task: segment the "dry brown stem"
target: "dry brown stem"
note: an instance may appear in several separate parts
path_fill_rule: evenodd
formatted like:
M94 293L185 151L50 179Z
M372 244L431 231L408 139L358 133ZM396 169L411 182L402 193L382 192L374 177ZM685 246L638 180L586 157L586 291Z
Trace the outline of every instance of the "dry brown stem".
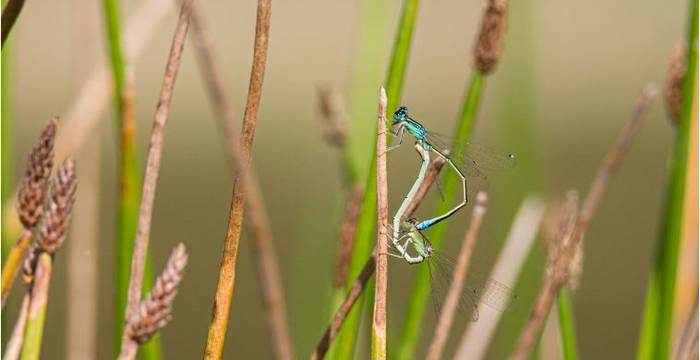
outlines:
M500 59L507 26L507 4L506 0L487 0L488 2L483 14L480 31L473 50L474 64L477 70L485 74L490 73L496 65Z
M427 359L435 360L440 359L453 322L457 307L459 303L470 262L471 257L486 210L487 196L485 192L479 192L476 197L476 203L472 212L472 217L461 248L453 274L452 280L437 324L434 336L428 351Z
M181 8L169 54L152 130L146 167L143 183L143 187L137 228L132 259L126 314L125 319L129 319L138 309L142 288L145 259L149 241L152 212L164 141L166 125L169 117L174 86L181 60L185 40L188 28L193 0L185 0Z
M243 215L244 211L244 191L247 184L252 182L247 180L256 121L260 102L267 55L271 9L271 0L259 0L258 4L253 61L241 139L241 161L236 163L238 178L234 183L233 191L226 236L219 273L217 289L214 301L204 357L208 359L218 359L222 357L231 304L233 296L235 283L235 269Z
M219 69L215 61L212 49L212 45L208 38L201 18L198 13L193 12L192 21L192 30L193 42L206 85L224 135L224 145L228 156L239 177L246 180L239 179L243 200L248 205L249 218L254 242L255 258L258 269L263 299L267 313L267 317L277 356L282 359L292 359L291 341L288 328L284 290L274 247L274 242L268 219L267 213L254 169L245 169L249 162L244 156L233 126L235 122L233 111L219 76Z
M674 360L683 360L698 359L698 340L699 334L698 325L698 298L696 297L693 309L686 320L681 335L674 353Z
M339 232L339 239L336 258L337 260L337 272L334 281L335 288L344 288L349 271L353 242L355 236L360 213L362 200L364 195L364 186L360 183L356 183L349 193L346 200L345 207Z
M362 293L367 283L374 273L376 266L376 258L374 254L369 257L357 278L346 295L345 299L336 312L331 322L327 328L317 346L315 351L311 356L312 360L322 359L325 355L333 341L339 332L348 314L359 297Z
M23 7L25 0L9 0L6 5L2 13L1 25L1 44L3 47L11 30L15 23Z
M23 342L24 334L28 312L30 298L29 294L25 294L20 309L17 320L12 333L10 339L5 346L5 351L3 355L3 360L14 360L18 359L21 352Z
M388 220L388 190L386 156L386 115L387 97L383 86L380 91L378 115L378 129L376 149L377 213L377 253L384 254L388 252L389 225ZM372 359L386 359L386 292L388 280L388 260L386 256L380 256L376 262L376 273L372 336Z
M634 137L641 124L641 121L647 113L656 92L651 86L647 86L639 100L632 117L621 133L601 165L584 201L572 235L572 239L560 252L552 267L551 273L547 276L541 289L527 323L520 337L512 357L514 359L526 359L531 350L543 321L550 309L554 299L560 288L568 281L571 262L575 256L576 250L582 242L589 223L596 210L609 183L611 176L616 172L629 148Z

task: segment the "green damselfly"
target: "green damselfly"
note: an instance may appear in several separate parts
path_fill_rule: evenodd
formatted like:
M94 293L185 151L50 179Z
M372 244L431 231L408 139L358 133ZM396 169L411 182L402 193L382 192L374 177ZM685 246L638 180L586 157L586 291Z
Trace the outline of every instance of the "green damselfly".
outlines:
M444 213L429 219L419 222L416 226L417 230L422 231L452 216L469 202L467 176L477 177L485 180L484 168L490 167L496 170L512 168L515 163L515 155L511 153L499 154L477 145L465 144L465 152L453 154L448 153L448 142L445 137L430 131L419 122L411 117L406 106L402 106L394 112L391 135L399 138L398 143L387 148L387 152L397 148L402 144L405 131L409 132L423 148L423 163L416 184L422 181L430 159L430 151L446 161L457 175L462 185L462 199L456 206ZM399 211L393 225L398 226L397 218L402 217L403 213ZM477 158L472 155L478 153ZM466 154L468 152L473 154Z
M438 299L445 297L435 293L444 292L448 288L451 281L455 261L450 257L436 250L425 235L417 227L418 222L414 219L408 219L401 224L401 228L398 232L400 236L391 239L393 247L397 253L388 252L388 255L402 259L411 264L418 264L425 263L429 271L431 283L433 302L437 316L438 313ZM483 277L470 270L470 274L460 296L461 313L471 314L471 321L477 321L479 317L478 303L484 304L498 311L506 311L513 301L517 299L509 287L494 279Z

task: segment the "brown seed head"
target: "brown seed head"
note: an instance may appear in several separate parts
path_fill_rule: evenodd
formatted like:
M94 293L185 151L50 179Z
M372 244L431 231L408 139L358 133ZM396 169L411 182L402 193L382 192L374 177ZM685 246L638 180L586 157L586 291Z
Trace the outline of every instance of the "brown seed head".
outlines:
M685 75L687 67L686 64L686 57L687 51L685 47L682 43L676 45L670 60L666 79L665 94L666 105L669 116L673 124L677 124L681 111L682 95L683 79Z
M42 250L52 254L61 246L65 238L70 220L71 211L75 198L75 193L77 186L77 181L74 163L71 159L67 159L58 170L53 180L51 191L51 198L46 207L45 213L39 231L37 243Z
M475 68L486 75L491 72L500 59L507 26L507 4L506 0L487 0L488 2L483 14L480 31L473 50Z
M37 223L41 215L46 187L52 169L54 152L53 150L57 126L58 118L53 118L40 135L38 143L33 149L28 159L26 171L19 190L17 207L20 220L25 229L32 229Z
M172 304L177 292L177 288L182 279L185 267L187 263L187 254L183 244L179 244L173 251L163 272L158 278L153 288L140 305L137 313L131 316L128 322L127 335L137 343L142 344L148 340L153 336L170 321L171 317Z

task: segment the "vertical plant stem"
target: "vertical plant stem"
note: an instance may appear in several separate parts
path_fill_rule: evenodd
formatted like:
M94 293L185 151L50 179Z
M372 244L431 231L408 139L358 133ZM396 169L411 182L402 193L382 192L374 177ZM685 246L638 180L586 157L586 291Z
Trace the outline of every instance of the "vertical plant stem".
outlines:
M138 220L137 232L135 237L128 292L126 315L124 319L129 319L131 315L138 310L142 289L146 256L148 247L153 206L164 142L165 129L170 113L170 107L175 83L180 64L190 16L193 0L185 0L181 8L170 50L153 126L149 148Z
M452 277L447 295L440 314L433 339L429 347L427 358L431 360L437 360L441 358L454 318L462 293L463 288L473 251L477 238L486 210L487 197L485 192L480 192L477 196L477 201L472 213L472 217L469 223L469 227L465 235L463 242Z
M5 44L10 32L12 29L23 8L25 0L9 0L3 9L1 23L2 23L1 30L1 41L3 48Z
M192 41L195 48L201 70L223 134L224 147L229 158L240 179L239 184L242 189L243 198L248 207L250 226L253 236L254 253L262 290L263 301L266 305L268 323L273 341L274 352L277 359L291 359L293 354L287 320L287 313L283 286L270 225L254 169L243 170L246 166L246 160L239 146L238 137L233 126L235 122L232 108L219 77L219 68L214 60L212 45L208 38L201 18L195 8L192 15Z
M414 359L414 352L422 326L424 314L428 300L430 288L429 276L427 267L421 267L417 272L409 298L409 303L401 333L398 351L398 359ZM451 150L453 154L464 150L460 147L466 143L471 135L481 97L485 75L477 71L472 76L468 88L455 134L455 144ZM434 225L430 239L434 247L440 250L447 228L445 222ZM457 177L446 177L443 186L444 199L454 199L458 186ZM439 202L434 213L444 213L451 208L451 202Z
M386 158L387 154L386 147L386 112L387 96L385 90L381 87L379 101L379 112L377 122L377 135L376 150L377 158L376 162L377 212L377 254L386 254L388 250L388 191ZM387 255L380 255L376 262L376 275L371 347L371 356L373 360L381 360L386 359L387 336L386 331L386 297L388 269Z
M557 304L560 332L563 350L564 360L578 360L578 355L573 306L571 295L571 291L568 286L563 286L559 292L557 299Z
M219 273L217 286L204 356L207 359L218 359L222 357L226 333L234 291L238 245L240 239L241 227L244 210L244 190L241 184L242 177L250 165L250 161L255 128L262 90L269 37L271 6L271 0L259 0L258 3L253 61L240 146L243 154L243 164L237 164L239 178L234 183L226 236Z
M29 294L25 294L21 305L16 323L11 336L4 349L3 360L15 360L19 358L23 344L24 336L29 307L29 303L30 299Z
M22 352L21 360L35 360L39 358L47 304L48 300L49 287L52 271L52 258L48 253L44 252L39 256L36 267L34 278L31 289L31 292Z
M119 130L118 152L119 162L117 172L119 180L116 226L116 260L115 258L117 287L116 314L115 349L121 349L120 345L123 321L122 317L125 313L127 293L134 237L136 231L139 206L141 180L140 175L140 163L137 156L135 139L136 125L133 70L129 72L128 76L122 48L120 12L119 0L104 0L103 3L113 83L113 92L116 120ZM146 359L158 359L158 341L156 337L145 349L144 355ZM147 279L152 279L149 266L144 275Z
M530 253L536 238L544 211L545 205L541 199L531 195L523 201L516 215L504 245L498 256L496 263L489 277L498 279L507 285L515 283ZM490 342L503 313L496 311L482 311L480 306L479 321L468 324L460 342L455 358L459 359L484 358Z
M540 332L540 327L546 316L550 312L554 299L569 277L569 270L578 248L582 243L587 229L599 205L612 177L619 168L632 143L633 139L650 107L651 101L656 96L656 89L652 86L647 86L639 100L630 120L623 129L610 150L606 155L592 183L584 201L573 231L571 241L562 247L553 263L552 269L549 273L544 282L531 312L527 323L521 334L512 356L515 360L523 360L528 357Z
M376 259L375 255L371 255L363 267L360 273L343 300L334 315L331 322L324 333L315 350L311 357L312 360L318 360L323 358L339 332L350 311L353 307L355 303L362 293L367 283L374 273L376 268Z
M33 238L31 230L24 229L16 243L11 249L4 262L2 272L2 308L6 303L7 298L16 278L24 258L24 255L31 244Z
M697 121L697 79L698 5L697 1L690 1L688 11L690 17L688 22L686 72L683 80L681 110L676 130L662 214L662 218L654 263L648 287L638 358L643 360L668 358L670 350L678 255L682 233L683 212L688 156L689 151L698 151L689 147L691 121Z
M405 0L394 44L386 82L386 90L388 98L387 107L391 112L396 107L400 100L403 82L405 75L418 5L418 0ZM375 226L376 200L376 157L371 157L365 188L365 196L363 200L358 226L354 243L349 275L346 285L347 290L352 286L353 280L360 271L372 248L372 232ZM346 321L348 325L344 327L339 343L338 354L340 359L350 359L353 355L359 323L360 310L364 302L362 298L359 305L351 311ZM376 140L372 145L372 149L376 148Z

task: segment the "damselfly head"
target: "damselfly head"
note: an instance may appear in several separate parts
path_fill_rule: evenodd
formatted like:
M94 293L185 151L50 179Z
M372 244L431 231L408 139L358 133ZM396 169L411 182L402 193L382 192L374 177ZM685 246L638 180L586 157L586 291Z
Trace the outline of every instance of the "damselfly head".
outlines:
M394 122L393 120L393 125L394 125L407 120L408 116L408 110L406 106L401 106L394 112L393 116Z

